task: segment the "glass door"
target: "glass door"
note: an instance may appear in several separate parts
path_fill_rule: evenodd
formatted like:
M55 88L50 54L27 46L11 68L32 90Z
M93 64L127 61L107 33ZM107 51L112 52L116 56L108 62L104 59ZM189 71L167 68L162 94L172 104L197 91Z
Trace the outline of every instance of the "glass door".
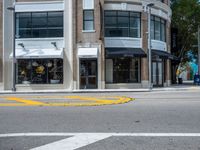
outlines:
M157 85L157 64L158 63L154 62L152 64L152 76L153 80L152 78L153 84L153 85Z
M152 78L153 86L155 87L159 87L163 86L163 78L164 80L163 75L163 68L164 70L163 66L163 62L162 61L158 61L156 62L152 62Z
M96 89L97 87L97 60L92 60L81 59L80 62L80 89Z
M156 67L158 67L157 71L158 77L158 83L157 81L158 85L159 86L163 86L163 63L162 62L158 62L157 64L158 66Z

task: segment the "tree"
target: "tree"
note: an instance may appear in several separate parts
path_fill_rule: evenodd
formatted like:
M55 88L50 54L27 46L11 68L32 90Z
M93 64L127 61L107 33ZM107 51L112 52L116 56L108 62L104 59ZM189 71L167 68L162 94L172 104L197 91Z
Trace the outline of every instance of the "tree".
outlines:
M194 45L197 45L197 35L198 27L200 24L200 4L199 0L172 0L172 6L171 4L173 14L172 17L172 27L177 28L178 30L178 40L179 50L178 50L176 55L181 59L181 63L184 63L188 61L189 59L189 57L187 57L188 51L192 50L192 53L196 55L197 53L197 47L194 47Z
M175 55L179 57L180 59L180 63L178 62L173 61L172 66L172 83L176 83L176 73L178 70L179 66L184 66L190 61L191 57L188 57L188 52L190 51L193 55L197 57L197 47L194 47L194 45L197 45L197 37L198 27L200 24L200 7L199 0L171 0L172 16L172 28L174 28L178 29L178 33L177 37L178 39L177 44L178 49L176 51Z

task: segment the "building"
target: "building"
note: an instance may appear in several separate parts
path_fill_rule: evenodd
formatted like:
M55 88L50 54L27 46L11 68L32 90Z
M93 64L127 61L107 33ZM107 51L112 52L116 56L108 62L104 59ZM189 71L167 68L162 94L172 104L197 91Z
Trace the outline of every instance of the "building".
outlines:
M16 67L16 86L17 90L36 90L59 89L73 89L72 82L73 78L72 77L73 72L72 47L72 1L64 0L4 0L4 47L4 65L3 63L4 71L3 81L4 83L4 89L8 90L12 88L12 53L13 49L12 45L13 33L13 12L7 9L9 7L15 6L15 16L14 23L16 24L15 31L16 29L15 42L15 50L17 62Z
M3 81L4 89L8 90L12 88L12 55L13 49L12 45L13 35L13 26L15 23L15 51L17 60L16 67L16 86L17 90L38 90L57 89L68 90L89 89L144 88L148 88L149 83L148 74L148 61L147 57L148 53L148 8L146 7L149 2L153 2L154 6L151 9L152 14L151 18L152 58L152 80L154 86L170 86L171 82L170 71L170 60L174 58L170 53L170 34L171 12L169 0L156 0L152 1L144 0L14 0L3 0L3 10L4 14L3 19ZM13 12L6 8L14 5L15 7L15 22L13 22Z
M156 0L152 1L142 0L75 0L74 3L75 8L74 11L75 24L76 30L75 29L76 36L74 41L76 41L74 49L74 88L77 89L93 88L104 89L113 89L126 88L130 89L135 88L147 88L149 84L148 73L148 61L147 57L148 51L148 8L146 7L148 3L153 2L155 6L151 9L152 13L151 20L152 56L152 80L154 86L168 86L171 84L170 69L170 59L174 59L170 52L170 31L171 17L170 0Z

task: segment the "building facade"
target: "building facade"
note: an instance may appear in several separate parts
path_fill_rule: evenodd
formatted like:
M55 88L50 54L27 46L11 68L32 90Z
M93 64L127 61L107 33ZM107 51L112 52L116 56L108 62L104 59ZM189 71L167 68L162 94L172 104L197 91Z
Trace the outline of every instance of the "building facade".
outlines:
M72 59L72 5L71 1L61 0L15 0L17 1L9 0L4 0L4 65L3 63L4 71L3 81L4 83L4 89L7 90L12 88L12 57L13 47L12 41L14 37L15 41L15 53L17 61L16 66L16 86L17 90L39 90L62 89L72 89L73 60ZM13 12L6 8L15 6L15 16L13 21ZM15 28L15 37L13 31ZM13 25L15 26L13 29Z
M171 84L170 69L170 59L174 59L170 52L170 32L171 16L170 1L166 0L154 0L156 1L140 0L77 0L74 3L75 8L73 13L76 20L76 28L75 32L76 38L74 48L74 89L88 89L92 88L105 89L117 89L148 88L149 83L148 74L148 61L147 57L148 53L148 8L146 7L148 3L154 3L154 5L151 9L151 39L152 47L151 45L152 53L152 82L154 86L168 86Z
M173 57L170 53L170 35L171 13L170 4L169 0L154 1L142 0L3 0L3 10L4 14L3 19L3 81L4 89L8 90L12 88L12 65L13 49L15 49L16 61L16 86L17 90L46 90L55 89L66 90L91 89L120 89L147 88L149 84L148 73L148 15L149 9L145 6L152 1L154 5L151 9L151 18L152 80L153 86L170 86L171 81L170 72L170 62ZM14 6L14 13L6 8ZM15 39L15 46L13 47L13 39Z

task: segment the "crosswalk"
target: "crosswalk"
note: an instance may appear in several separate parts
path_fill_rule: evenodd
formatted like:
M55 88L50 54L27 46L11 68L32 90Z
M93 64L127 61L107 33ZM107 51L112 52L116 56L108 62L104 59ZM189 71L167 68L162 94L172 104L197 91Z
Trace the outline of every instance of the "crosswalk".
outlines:
M45 144L38 146L33 147L35 148L30 148L30 150L73 150L87 146L94 143L98 142L102 140L105 140L112 137L138 137L142 138L141 137L145 138L150 137L159 138L157 137L172 138L200 138L200 133L16 133L12 134L0 134L0 139L6 138L10 138L28 137L63 137L59 140L55 141Z

